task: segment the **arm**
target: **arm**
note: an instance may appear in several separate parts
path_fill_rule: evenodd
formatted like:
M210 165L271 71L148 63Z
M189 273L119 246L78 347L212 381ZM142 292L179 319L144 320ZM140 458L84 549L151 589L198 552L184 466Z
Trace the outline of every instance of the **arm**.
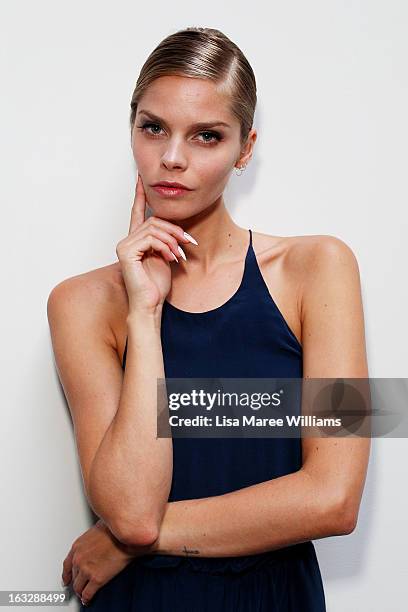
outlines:
M114 535L125 544L130 540L141 545L150 544L156 538L170 489L172 470L172 438L156 438L156 379L164 376L160 336L160 322L152 315L139 315L127 319L128 339L127 365L124 376L116 348L116 342L108 320L107 311L111 308L113 317L116 303L112 294L113 289L105 279L99 279L94 272L68 279L55 287L49 296L47 310L53 346L58 372L72 415L85 490L89 502L95 513L105 521Z
M301 471L218 496L213 497L173 502L167 504L159 536L149 552L173 555L216 557L251 555L314 539L351 532L344 520L340 501L331 500L325 495L319 492L313 479L309 477L306 471Z
M257 553L327 536L349 534L355 529L369 458L370 438L312 438L302 438L303 467L297 472L220 496L167 503L158 539L149 552L176 555L189 554L201 556L237 556ZM302 338L304 361L303 378L368 377L365 349L364 325L358 266L352 251L341 241L332 237L320 237L306 253L302 251L297 259L300 278L305 279L302 295Z

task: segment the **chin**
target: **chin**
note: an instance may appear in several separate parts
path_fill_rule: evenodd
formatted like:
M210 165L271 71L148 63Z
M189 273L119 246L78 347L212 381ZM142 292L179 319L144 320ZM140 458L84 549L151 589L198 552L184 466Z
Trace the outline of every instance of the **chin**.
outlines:
M200 211L191 212L191 210L182 207L178 208L172 206L172 209L168 206L162 206L164 207L151 208L150 206L151 215L168 221L177 223L181 221L186 220L198 214Z

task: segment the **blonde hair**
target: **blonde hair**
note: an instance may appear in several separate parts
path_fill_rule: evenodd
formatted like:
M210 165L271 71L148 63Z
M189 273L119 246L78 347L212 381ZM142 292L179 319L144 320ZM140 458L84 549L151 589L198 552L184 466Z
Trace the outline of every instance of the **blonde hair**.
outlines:
M219 30L210 28L189 27L172 34L164 38L148 57L141 69L131 100L130 127L132 132L136 116L138 103L145 91L156 78L163 76L175 75L210 79L219 85L219 90L228 94L231 101L230 109L233 115L239 120L241 128L240 133L241 145L245 143L252 126L257 101L255 76L248 61L238 46Z

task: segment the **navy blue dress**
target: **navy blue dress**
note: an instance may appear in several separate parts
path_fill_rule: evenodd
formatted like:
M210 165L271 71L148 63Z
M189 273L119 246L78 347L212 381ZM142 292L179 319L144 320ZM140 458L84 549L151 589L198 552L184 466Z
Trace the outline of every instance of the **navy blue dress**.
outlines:
M81 606L81 610L92 609L105 612L256 612L326 612L325 597L318 561L312 540L260 554L236 557L194 557L157 554L138 557L98 591L88 607ZM212 377L249 378L301 378L303 370L302 348L274 301L260 271L252 244L252 231L249 229L249 242L241 284L233 296L220 307L205 312L195 313L184 311L165 301L163 305L161 334L166 378ZM173 477L168 502L219 495L298 471L302 464L301 438L173 438ZM122 365L126 364L127 339Z

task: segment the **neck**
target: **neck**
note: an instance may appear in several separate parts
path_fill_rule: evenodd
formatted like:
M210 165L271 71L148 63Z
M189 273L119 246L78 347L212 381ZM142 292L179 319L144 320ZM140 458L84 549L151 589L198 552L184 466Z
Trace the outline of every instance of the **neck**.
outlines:
M247 229L242 228L235 224L225 206L223 201L194 216L179 222L180 226L198 241L198 246L187 242L182 246L187 258L185 271L188 275L188 269L194 268L195 272L205 274L217 265L241 258L249 239L249 233Z

